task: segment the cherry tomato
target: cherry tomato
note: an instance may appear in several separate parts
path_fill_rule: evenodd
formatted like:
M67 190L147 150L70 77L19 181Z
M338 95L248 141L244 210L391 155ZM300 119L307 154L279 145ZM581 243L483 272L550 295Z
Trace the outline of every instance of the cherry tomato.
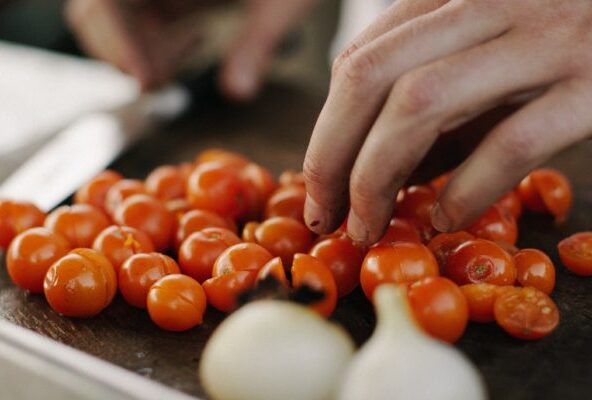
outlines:
M192 328L202 323L207 304L204 290L198 282L187 276L179 274L172 274L163 277L151 286L147 298L147 307L150 317L155 324L163 329L171 331L184 331Z
M517 242L518 234L518 228L515 218L497 204L495 204L469 226L466 230L470 233L477 237L497 242L504 242L513 245Z
M221 276L230 272L246 270L256 272L274 257L266 248L254 243L240 243L228 247L216 260L212 272L213 277Z
M559 311L553 300L544 293L537 289L532 287L525 287L518 290L510 290L500 294L495 301L494 308L495 319L499 326L512 336L522 339L530 340L539 339L551 333L559 325Z
M258 272L256 278L258 282L264 280L270 276L277 280L279 283L285 287L289 287L290 286L286 276L283 264L280 257L275 257L264 265Z
M367 298L372 300L374 291L377 286L383 283L411 283L429 276L437 276L439 272L437 261L429 249L422 244L410 242L397 242L389 246L381 246L370 249L363 261L360 276L360 282L363 290Z
M130 304L139 308L146 308L146 302L149 289L154 283L166 275L175 274L179 274L180 272L178 265L173 259L165 255L152 252L154 253L137 254L127 259L122 265L118 274L118 282L120 291L125 300Z
M465 330L468 322L469 311L467 302L462 292L454 282L442 277L427 277L411 284L408 291L408 298L415 317L420 325L427 333L436 338L450 343L454 343L461 337Z
M523 202L530 211L542 213L548 212L554 216L557 222L563 222L565 219L571 207L573 199L573 195L570 183L566 176L554 169L548 168L533 170L527 177L522 180L519 186L519 193Z
M434 255L439 265L441 274L446 270L446 265L449 254L464 242L474 239L474 236L464 231L457 231L459 232L447 233L441 233L432 238L427 245Z
M466 242L457 247L448 257L446 266L445 275L460 285L471 283L489 283L499 285L513 285L516 279L517 272L512 257L502 248L494 242L482 239L474 239Z
M548 295L552 292L555 285L555 268L549 257L541 251L536 249L522 249L513 256L517 272L517 279L521 286L529 286L534 287Z
M33 227L42 226L45 219L45 214L41 210L31 203L8 200L0 200L0 248L7 248L15 236Z
M137 194L127 198L117 209L114 216L114 221L120 225L132 227L144 232L150 237L157 251L161 251L165 250L171 245L175 223L174 217L160 201L148 195Z
M34 293L42 293L44 277L51 265L56 261L68 253L70 246L67 240L45 228L31 228L18 235L11 243L6 254L6 264L8 273L14 283L21 288Z
M398 199L395 209L395 216L398 217L419 222L422 226L431 226L431 209L436 199L436 192L430 186L421 186L411 186L402 192L403 193Z
M310 254L318 259L328 267L333 275L337 285L339 297L342 297L350 293L359 285L360 277L360 270L365 254L364 250L355 246L349 237L344 236L340 238L329 238L319 242L310 250Z
M280 257L285 265L290 265L294 254L306 252L312 247L313 235L304 224L294 219L286 217L275 217L264 221L255 229L255 236L256 242L268 250L272 255Z
M123 227L113 225L103 230L95 239L93 243L93 249L101 253L107 257L117 272L126 260L135 254L144 253L149 253L154 252L154 246L148 236L143 232L131 227L121 226Z
M169 200L165 202L165 207L174 215L180 220L184 214L194 209L186 198L178 199L180 198Z
M97 207L102 211L106 212L105 203L107 193L112 186L117 182L124 178L119 173L109 170L105 170L93 178L77 190L74 197L74 203L79 204L88 204Z
M305 186L304 176L302 172L303 171L286 170L281 173L279 177L279 182L280 186L290 186L294 185L299 186Z
M292 186L281 187L275 191L266 204L265 213L265 218L267 219L278 216L288 217L304 222L303 212L306 195L305 187L299 185L295 186Z
M412 223L404 219L398 218L392 218L384 235L374 246L388 245L400 241L422 243L419 229Z
M575 274L583 276L592 276L592 232L581 232L573 235L560 241L558 245L558 250L561 261L567 269Z
M261 166L255 163L250 163L242 169L240 173L241 178L246 186L250 187L253 194L249 211L249 215L254 218L261 216L268 199L276 189L278 185L274 178L268 170Z
M259 222L258 222L253 221L246 223L244 227L243 226L242 236L242 240L246 242L256 242L255 232L257 228L260 224Z
M117 209L122 203L127 198L137 194L148 194L144 184L142 181L135 179L123 179L113 184L107 192L105 200L105 209L109 215L113 216Z
M438 176L431 181L430 180L429 186L437 192L440 192L444 186L448 183L452 174L452 171L450 171Z
M297 288L306 285L313 289L324 292L324 298L317 302L311 304L310 308L325 317L329 317L335 309L337 303L338 291L336 283L330 270L324 263L315 257L307 254L299 254L295 255L291 270L293 287Z
M498 200L496 204L507 211L512 216L517 219L521 216L522 212L522 202L519 194L517 190L512 190L504 195Z
M202 284L205 291L208 303L212 306L220 311L227 313L237 308L237 297L242 293L250 289L254 286L258 272L251 270L232 271L222 275L213 277L207 280Z
M230 230L223 228L207 228L198 232L192 233L182 244L179 249L179 253L178 257L180 266L183 273L190 276L201 283L212 276L212 269L217 258L230 246L240 243L240 239Z
M200 152L194 161L198 164L201 164L211 162L217 162L221 164L231 166L237 168L241 168L246 166L250 162L247 158L237 153L222 149L213 148Z
M507 290L518 289L511 286L501 286L485 283L479 283L477 284L469 284L461 286L460 288L467 301L469 312L469 320L474 322L485 323L495 321L494 312L494 305L496 298Z
M198 232L206 228L214 227L223 228L233 231L236 231L236 227L232 221L213 212L204 210L199 210L192 210L184 214L179 220L176 235L176 247L180 246L183 241L190 235L193 233Z
M70 206L61 206L49 214L45 221L45 227L62 236L75 248L90 248L98 234L110 225L110 222L106 215L96 207L85 204L77 204Z
M179 167L170 165L164 165L153 170L147 177L145 181L145 188L147 193L163 201L165 201L173 199L184 198L186 193L186 188L187 176Z
M59 313L69 317L88 317L96 315L109 305L115 296L117 289L117 278L114 268L106 257L92 249L75 249L54 263L47 272L44 282L44 292L47 300L52 309Z

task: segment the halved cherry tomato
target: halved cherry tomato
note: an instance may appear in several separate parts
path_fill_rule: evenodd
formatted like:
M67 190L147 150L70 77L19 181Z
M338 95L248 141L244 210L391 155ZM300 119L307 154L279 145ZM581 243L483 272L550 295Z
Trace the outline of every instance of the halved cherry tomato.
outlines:
M485 239L497 242L505 242L512 245L516 243L518 236L518 229L516 219L505 210L495 203L483 214L468 227L467 227L466 231L479 238Z
M507 290L518 289L512 286L501 286L485 283L480 283L476 284L467 284L460 287L467 301L469 312L469 320L474 322L485 323L495 321L494 310L494 305L496 298Z
M104 207L109 215L113 216L117 209L123 202L127 198L137 194L148 194L144 184L142 181L135 179L123 179L113 184L107 192Z
M188 176L177 166L169 165L163 165L153 170L147 177L145 181L145 186L147 193L163 201L180 198L184 198L186 193L186 184Z
M237 308L237 297L242 293L252 288L255 283L257 275L257 271L251 270L237 270L213 277L207 280L202 284L206 294L208 304L222 312L230 312Z
M42 226L46 216L41 210L31 203L18 201L6 200L0 200L0 248L7 248L14 237L30 228Z
M267 219L278 216L288 217L293 218L301 222L304 222L303 212L306 195L305 187L298 185L289 186L281 187L273 193L266 204L265 213L265 218Z
M250 187L253 193L253 197L248 214L249 213L249 217L256 218L261 216L266 205L267 201L278 186L278 185L273 176L267 169L255 163L250 163L241 170L240 175L246 186Z
M504 209L512 216L517 219L521 216L522 212L522 202L517 190L511 190L499 199L496 203L498 205L503 209Z
M290 186L295 185L300 186L304 186L305 182L304 180L304 176L302 171L289 170L285 170L280 174L279 179L279 184L282 186Z
M150 317L154 323L163 329L173 331L184 331L192 328L202 323L207 304L204 290L198 282L187 276L179 274L171 274L163 277L151 286L147 298L147 307Z
M324 292L324 298L317 302L311 304L310 308L323 316L328 317L331 315L337 304L338 290L335 280L330 270L322 261L311 255L299 253L295 255L291 270L292 280L293 287L297 288L306 285L313 289Z
M111 303L117 291L117 279L115 271L108 259L100 253L91 249L75 249L54 263L48 270L44 280L44 292L47 300L52 309L61 314L70 317L90 317L99 313Z
M93 249L103 254L109 259L117 272L121 266L127 259L136 254L154 252L154 246L148 236L143 232L134 228L125 226L117 226L113 225L103 230L95 239L93 243Z
M272 255L280 257L285 265L290 265L294 254L299 253L308 252L313 242L313 235L304 224L294 219L286 217L273 217L262 222L255 230L255 236L256 242L268 250Z
M203 229L213 227L224 228L235 232L236 228L233 222L229 219L221 216L211 211L201 210L192 210L184 214L179 220L176 232L176 247L180 246L183 241L191 234L203 230Z
M201 164L211 162L217 162L221 164L231 166L237 168L241 168L245 166L249 163L249 159L240 154L226 150L217 148L214 148L203 151L197 155L195 161L197 164Z
M79 204L89 204L98 208L105 212L106 212L105 205L106 196L109 189L117 182L124 178L117 172L109 170L105 170L97 175L88 182L78 189L74 197L74 203Z
M555 268L551 260L546 254L539 250L535 249L522 249L513 256L517 272L517 279L521 286L529 286L534 287L548 295L552 292L555 285Z
M420 235L420 232L416 225L402 218L392 218L384 235L374 246L388 245L400 241L422 243L422 239Z
M234 271L241 271L246 270L256 272L274 257L266 248L254 243L240 243L231 246L224 250L216 260L213 267L212 272L213 277L221 276Z
M283 264L280 257L275 257L264 265L257 273L257 282L261 281L271 276L279 283L286 287L290 286L286 276Z
M251 242L255 243L256 241L255 233L257 228L260 224L259 222L252 221L247 223L246 223L243 228L242 235L242 240L246 242Z
M401 192L403 195L398 196L394 214L397 217L415 221L424 226L431 226L431 209L436 199L436 192L431 187L418 185L416 186L411 186Z
M154 283L166 275L175 274L180 274L179 266L173 259L163 254L154 253L137 254L127 259L123 264L119 270L118 277L118 283L121 294L128 303L139 308L146 308L147 295L150 288Z
M551 333L559 325L559 311L553 300L544 293L537 289L532 287L525 287L520 289L507 291L499 295L495 301L494 308L495 319L499 326L512 336L522 339L530 340L539 339Z
M550 168L544 168L532 171L527 177L522 180L519 186L519 191L521 199L528 209L534 212L548 212L554 216L557 222L563 222L565 219L572 205L573 197L571 186L567 177L557 170Z
M6 255L6 264L8 273L12 280L17 286L34 293L43 293L43 281L48 270L53 263L68 253L70 249L70 245L67 240L47 229L38 227L29 229L20 234L11 242Z
M464 231L457 231L459 232L447 233L441 233L432 238L427 245L434 255L440 268L440 272L443 273L446 269L446 265L449 254L464 242L474 239L473 235Z
M489 283L499 285L513 285L516 279L516 269L512 257L502 248L494 242L482 239L474 239L466 242L457 247L448 257L446 266L445 275L460 285L471 283Z
M360 274L360 283L365 294L368 299L372 299L373 293L376 287L383 283L411 283L429 276L437 276L439 272L437 261L429 249L425 246L421 244L409 242L397 242L389 246L382 246L373 248L369 250L363 262Z
M558 245L558 250L561 261L567 269L575 274L583 276L592 276L592 232L581 232L573 235L560 241Z
M447 342L452 343L456 342L463 334L467 326L469 313L467 302L463 294L457 285L453 282L445 278L432 276L424 278L411 284L408 290L408 298L415 317L422 328L429 334L434 337Z
M77 204L70 206L61 206L49 214L45 221L45 227L62 236L75 248L90 248L98 234L109 226L110 222L106 215L96 207L86 204Z
M207 228L193 233L180 245L178 258L181 269L183 273L190 276L199 282L203 282L211 277L214 264L217 258L230 246L240 243L240 239L230 230L223 228Z

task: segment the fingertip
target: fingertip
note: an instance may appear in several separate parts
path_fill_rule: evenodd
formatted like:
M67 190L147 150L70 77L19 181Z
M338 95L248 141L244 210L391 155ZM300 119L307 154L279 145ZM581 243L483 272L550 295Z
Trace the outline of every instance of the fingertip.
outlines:
M307 194L305 199L304 218L306 224L310 230L318 234L323 234L331 232L329 227L330 223L330 218L329 214L325 208L315 201L313 197Z
M439 232L444 232L444 233L453 231L453 223L450 217L446 213L441 206L440 202L436 202L431 210L431 218L432 226Z

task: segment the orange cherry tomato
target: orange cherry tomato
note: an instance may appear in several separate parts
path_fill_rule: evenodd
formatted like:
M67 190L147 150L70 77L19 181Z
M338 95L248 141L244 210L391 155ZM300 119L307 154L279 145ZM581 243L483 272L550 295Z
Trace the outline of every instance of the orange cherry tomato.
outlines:
M313 243L313 235L304 224L294 219L286 217L273 217L262 222L255 230L255 236L256 242L268 250L272 255L280 257L285 265L290 265L294 254L299 253L308 252Z
M198 232L206 228L214 227L223 228L233 231L236 231L236 227L232 221L213 212L204 210L196 210L187 211L179 220L176 235L176 247L180 246L183 241L190 235L193 233Z
M250 163L241 170L240 175L245 185L250 187L253 193L253 198L250 206L249 215L253 217L257 217L261 216L267 201L278 186L278 185L273 176L267 169L255 163Z
M244 227L243 226L242 236L242 240L246 242L256 242L256 239L255 234L257 227L261 224L258 222L252 221L247 223L246 223Z
M79 204L88 204L98 208L106 213L105 204L107 193L112 186L117 182L123 179L122 175L114 171L106 170L97 175L88 182L79 188L74 197L74 203Z
M558 245L558 250L561 261L568 270L575 274L583 276L592 276L592 232L581 232L573 235L560 241Z
M125 199L137 194L148 194L144 184L142 181L135 179L122 179L112 185L110 189L107 192L105 200L105 209L109 215L113 216L117 209Z
M230 230L223 228L207 228L197 232L193 233L180 245L178 258L181 269L183 273L190 276L199 282L203 282L211 277L214 264L217 258L230 246L240 243L240 239Z
M236 168L240 168L244 167L249 163L249 159L237 153L222 149L214 148L200 152L197 156L195 160L196 164L201 164L211 162L217 162L221 164L231 166Z
M258 244L252 243L240 243L231 246L224 250L216 260L213 267L212 272L213 277L221 276L234 271L239 271L246 270L256 272L274 257L267 249Z
M530 211L542 213L548 212L554 216L557 222L563 222L567 216L572 204L573 198L573 194L570 183L566 176L554 169L548 168L533 170L527 177L522 180L519 186L519 193L523 202Z
M107 257L117 272L126 260L135 254L144 253L149 253L154 252L154 246L148 236L143 232L134 228L125 226L118 226L112 225L101 232L95 239L93 243L93 249L101 253Z
M279 182L280 186L290 186L294 185L299 186L305 186L304 176L302 171L288 170L284 170L279 177Z
M286 276L283 264L280 257L275 257L264 265L258 272L256 278L257 282L264 280L270 276L272 277L284 287L288 287L290 286Z
M165 202L165 207L174 215L180 220L184 214L194 209L186 198L180 198L182 199L176 198L178 199L172 199Z
M365 254L364 250L354 245L351 239L345 235L339 238L330 238L320 241L310 250L310 254L318 259L328 267L333 275L337 285L339 297L342 297L350 293L359 285L360 277L360 270Z
M325 317L329 317L336 307L338 295L338 289L334 278L328 267L321 261L317 258L311 255L298 253L294 257L291 271L293 287L297 288L306 285L313 289L324 292L324 298L310 305L310 308Z
M448 183L452 174L452 171L450 171L445 173L438 176L431 181L430 180L429 186L437 192L440 192L444 186Z
M184 198L186 193L186 184L188 176L185 173L181 168L171 165L163 165L153 170L147 177L145 181L145 188L147 193L163 201L165 201L173 199Z
M401 218L392 218L384 235L374 246L388 245L400 241L422 243L419 229L413 223Z
M555 268L551 260L546 254L539 250L535 249L522 249L513 256L517 272L517 279L521 286L527 286L534 287L548 295L552 292L555 285Z
M117 277L113 267L107 258L97 251L90 249L75 249L54 263L47 272L44 282L44 292L47 300L52 309L61 314L70 317L90 317L99 313L111 303L117 291Z
M505 210L498 205L495 204L469 226L466 231L477 237L497 242L504 242L513 245L517 242L518 234L518 229L516 219Z
M363 261L360 276L360 282L366 297L372 301L375 288L382 283L411 283L429 276L437 276L439 272L437 261L429 249L422 244L410 242L397 242L389 246L381 246L370 249Z
M267 219L278 216L289 217L304 223L304 218L303 216L306 193L304 186L296 185L281 187L275 191L266 204L265 213L265 218Z
M461 290L467 301L469 312L469 320L480 323L485 323L495 321L494 310L494 305L496 298L507 290L518 289L511 286L501 286L485 283L479 283L477 284L467 284L460 287Z
M244 292L252 288L255 283L257 275L257 271L249 270L242 270L238 271L232 271L222 275L213 277L207 280L202 284L205 291L208 303L209 304L220 311L228 313L237 308L237 297Z
M21 288L34 293L42 293L44 277L51 265L56 261L68 253L70 246L68 242L62 237L45 228L38 228L29 229L18 235L11 243L7 251L6 258L6 264L8 273L14 283Z
M152 252L154 253L136 254L129 258L124 262L119 270L118 277L118 282L120 291L125 300L130 304L139 308L146 308L147 295L150 288L156 281L167 275L180 273L179 267L173 259L165 255Z
M42 226L46 216L41 210L31 203L8 200L0 200L0 248L7 248L14 237L30 228Z
M502 248L494 242L482 239L474 239L466 242L457 247L448 257L446 265L445 275L460 285L471 283L487 283L499 285L513 285L516 279L517 272L512 257Z
M465 330L468 322L469 312L467 302L462 292L455 283L443 277L435 277L431 276L415 282L411 284L408 290L408 298L415 317L419 324L427 333L436 338L450 343L454 343L461 337Z
M558 308L550 297L536 288L530 287L526 287L516 290L510 290L500 294L495 301L494 308L495 319L499 326L512 336L520 339L531 340L539 339L551 333L558 326L560 317Z
M127 198L117 209L114 216L114 221L120 225L133 227L147 234L152 241L156 250L161 251L166 250L170 245L172 241L174 232L175 222L174 216L167 210L163 203L149 195L138 194Z
M435 190L428 186L418 186L411 186L403 191L402 190L402 195L398 196L394 214L397 217L415 221L424 226L431 226L431 209L436 199L436 194Z
M522 212L522 202L517 190L512 190L504 195L498 200L496 204L500 206L501 208L506 210L512 216L517 219L521 216Z
M473 235L464 231L457 231L459 232L447 233L441 233L432 238L427 245L434 255L439 265L442 274L446 269L446 265L449 254L464 242L474 239Z
M163 277L151 286L147 298L147 307L150 317L155 324L163 329L171 331L185 331L201 324L202 323L207 304L204 290L198 282L187 276L179 274L171 274Z
M110 222L106 215L96 207L86 204L77 204L70 206L61 206L49 214L45 221L45 227L62 236L75 248L90 248L98 234L110 225Z

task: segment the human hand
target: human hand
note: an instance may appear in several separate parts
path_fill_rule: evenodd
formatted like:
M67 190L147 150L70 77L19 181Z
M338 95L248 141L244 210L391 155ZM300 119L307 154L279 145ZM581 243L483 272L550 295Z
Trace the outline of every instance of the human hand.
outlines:
M557 152L592 135L592 10L588 0L399 0L359 36L334 63L330 92L313 132L303 167L308 194L304 216L310 228L319 233L332 231L340 225L349 209L347 230L352 239L365 244L376 242L389 222L396 194L439 136L460 126L493 107L521 98L525 104L494 127L459 167L441 193L432 211L432 223L439 231L454 231L463 227L514 186L532 169Z

